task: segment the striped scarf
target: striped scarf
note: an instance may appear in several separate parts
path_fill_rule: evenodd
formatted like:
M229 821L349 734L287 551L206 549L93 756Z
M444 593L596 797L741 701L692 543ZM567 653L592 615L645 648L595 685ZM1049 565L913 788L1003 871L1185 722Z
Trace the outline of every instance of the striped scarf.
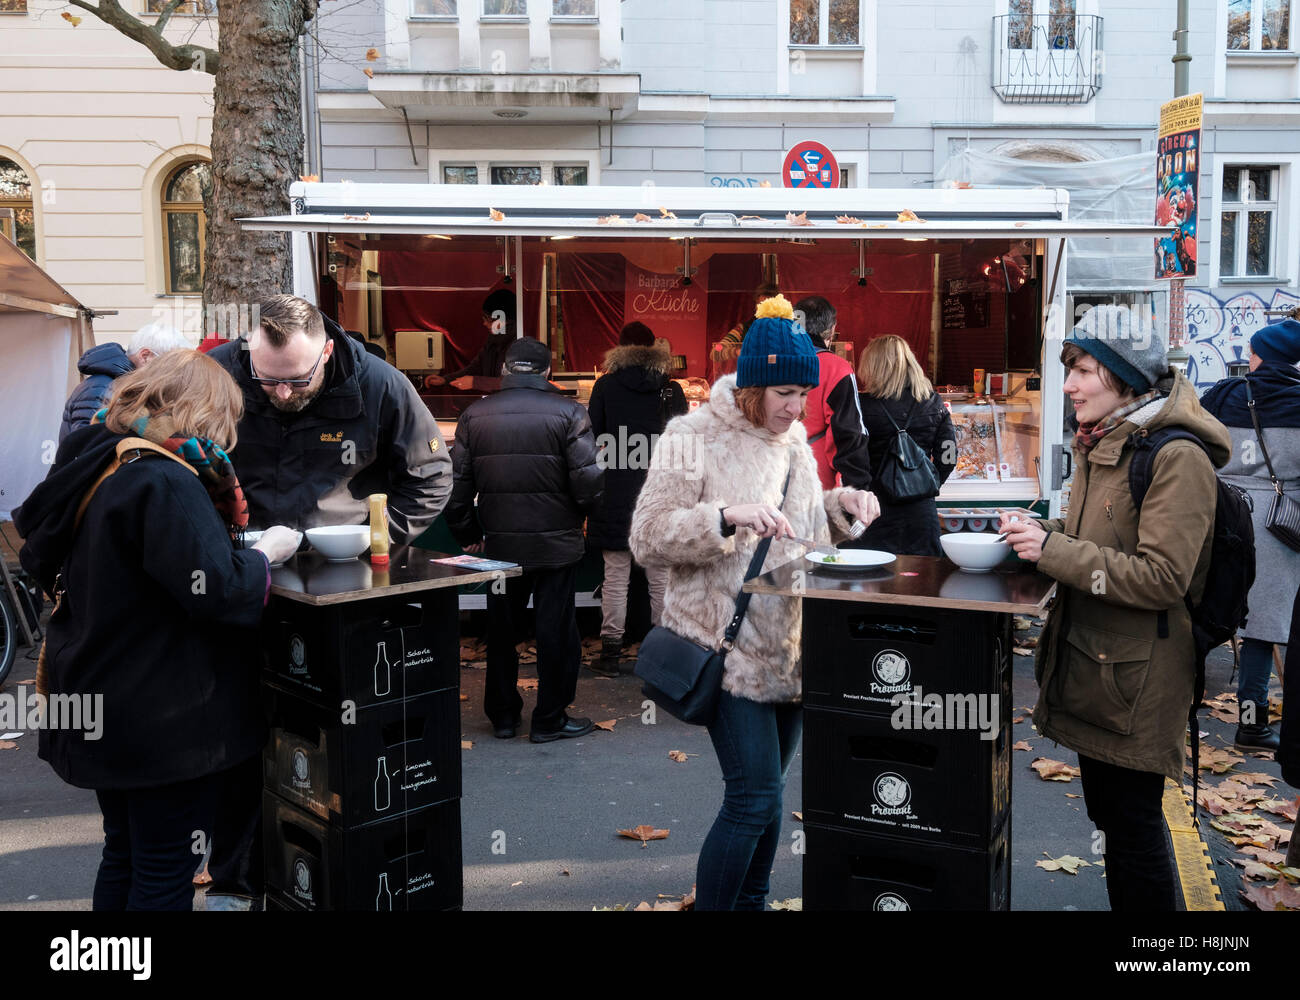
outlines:
M1153 401L1162 398L1162 394L1159 390L1153 389L1118 407L1103 419L1091 424L1080 424L1075 436L1074 443L1079 452L1085 455L1108 434L1123 422L1125 418Z
M179 434L169 414L150 415L143 410L127 423L130 433L154 443L174 453L194 469L207 490L215 508L233 538L240 536L248 524L248 507L241 486L225 451L209 439ZM107 410L102 408L93 419L93 423L103 423Z

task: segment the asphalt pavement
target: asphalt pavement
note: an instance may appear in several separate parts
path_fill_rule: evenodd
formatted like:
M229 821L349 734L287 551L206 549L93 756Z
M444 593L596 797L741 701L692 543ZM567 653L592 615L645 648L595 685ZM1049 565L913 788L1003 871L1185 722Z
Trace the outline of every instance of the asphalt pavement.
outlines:
M517 739L496 740L482 711L484 669L472 662L462 669L463 800L464 904L467 910L542 910L626 907L680 897L693 889L697 853L721 802L723 783L706 731L659 714L650 725L636 678L602 679L583 668L572 712L612 726L583 738L533 746L525 737L535 691L523 690L525 725ZM25 732L0 751L0 909L88 909L103 836L94 793L65 785L36 755L37 734ZM1043 781L1028 764L1039 755L1076 765L1075 754L1035 734L1028 715L1036 697L1030 656L1015 657L1014 738L1032 749L1013 751L1012 908L1016 910L1106 910L1104 869L1096 864L1080 868L1077 875L1042 870L1034 862L1070 854L1092 862L1093 828L1083 808L1079 781ZM787 787L782 839L771 877L770 902L801 898L800 811L802 753L795 760ZM1227 909L1241 909L1239 870L1228 859L1236 850L1204 820L1202 825ZM1232 656L1223 648L1211 655L1207 694L1227 690ZM1202 729L1210 746L1231 745L1233 726L1202 713ZM668 837L643 843L617 834L641 825L669 831ZM35 675L35 663L21 652L5 691ZM1273 760L1248 757L1242 763L1252 771L1279 774ZM1293 793L1279 781L1276 794L1285 798ZM532 667L524 666L520 677L535 677ZM672 759L671 750L686 754L683 762Z

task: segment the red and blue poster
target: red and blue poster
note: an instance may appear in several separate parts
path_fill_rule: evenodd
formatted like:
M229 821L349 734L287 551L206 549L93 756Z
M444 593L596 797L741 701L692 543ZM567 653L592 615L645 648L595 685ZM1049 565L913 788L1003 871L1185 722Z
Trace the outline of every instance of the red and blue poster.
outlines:
M782 170L783 185L787 188L838 188L840 184L840 168L832 152L823 144L809 139L796 144L786 155Z
M1178 98L1162 106L1157 144L1157 192L1155 224L1167 231L1155 240L1155 278L1160 279L1183 279L1195 276L1197 264L1197 209L1202 107L1202 94L1197 94Z

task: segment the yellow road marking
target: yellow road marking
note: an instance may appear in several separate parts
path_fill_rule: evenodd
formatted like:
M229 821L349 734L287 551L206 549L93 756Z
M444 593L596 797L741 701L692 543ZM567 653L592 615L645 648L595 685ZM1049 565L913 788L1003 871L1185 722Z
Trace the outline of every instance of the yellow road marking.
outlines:
M1216 882L1207 846L1193 822L1189 800L1181 787L1166 779L1162 805L1165 820L1173 847L1175 863L1186 911L1226 911Z

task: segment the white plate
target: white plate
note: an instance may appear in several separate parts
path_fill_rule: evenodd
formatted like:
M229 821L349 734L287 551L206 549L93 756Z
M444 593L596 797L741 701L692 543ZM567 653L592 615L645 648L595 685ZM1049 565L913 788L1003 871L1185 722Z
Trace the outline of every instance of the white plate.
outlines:
M835 553L840 557L834 562L825 562L826 553L818 551L805 553L805 559L822 568L833 570L855 570L886 565L896 560L895 554L878 550L860 549L841 549Z

